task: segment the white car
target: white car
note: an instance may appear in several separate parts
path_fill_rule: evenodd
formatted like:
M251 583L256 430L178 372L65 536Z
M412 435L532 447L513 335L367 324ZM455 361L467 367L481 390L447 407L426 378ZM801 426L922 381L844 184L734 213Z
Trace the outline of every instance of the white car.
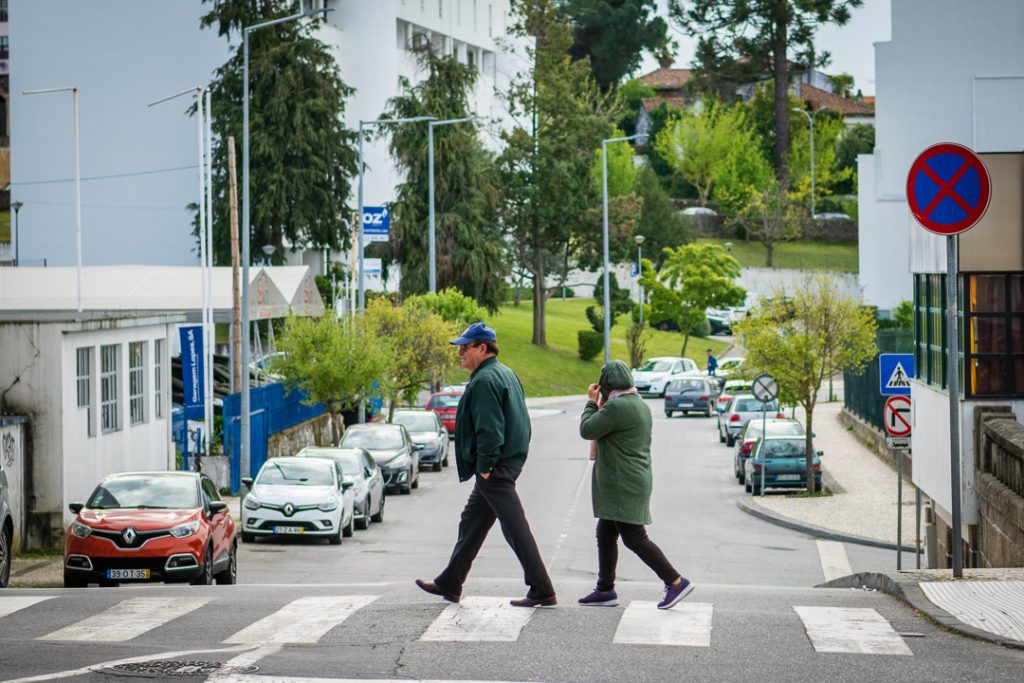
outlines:
M703 374L694 361L688 358L676 357L655 357L648 360L632 371L633 382L640 394L650 394L662 397L669 382L679 377L699 375Z
M343 538L353 535L354 506L353 483L345 481L340 465L333 460L309 457L276 457L266 461L255 479L243 478L242 482L249 489L242 502L242 542L253 542L257 536L303 536L326 537L331 544L340 544Z

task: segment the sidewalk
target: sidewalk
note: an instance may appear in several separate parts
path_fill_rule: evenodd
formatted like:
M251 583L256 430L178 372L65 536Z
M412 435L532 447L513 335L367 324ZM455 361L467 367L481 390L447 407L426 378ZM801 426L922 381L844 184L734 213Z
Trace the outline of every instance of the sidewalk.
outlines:
M766 521L822 538L896 549L897 476L894 470L880 459L838 421L842 403L819 403L815 411L815 446L824 452L822 463L825 485L834 495L817 498L799 498L777 495L740 497L739 508ZM890 594L942 626L964 635L1024 650L1024 568L988 569L965 568L961 579L954 579L950 569L858 573L825 583L821 587L877 590ZM903 549L914 552L915 487L905 479L903 491ZM797 410L797 417L804 421L803 411Z

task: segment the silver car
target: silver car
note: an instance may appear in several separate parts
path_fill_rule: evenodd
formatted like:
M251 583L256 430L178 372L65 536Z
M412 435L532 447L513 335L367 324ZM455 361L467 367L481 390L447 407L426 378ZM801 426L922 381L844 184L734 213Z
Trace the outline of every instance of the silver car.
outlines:
M370 522L382 522L385 502L384 482L380 467L376 465L371 455L361 448L308 447L297 453L295 457L311 457L331 459L340 465L345 482L351 482L354 499L354 523L356 529L363 530L368 528Z
M404 425L414 443L422 446L419 456L419 461L421 468L428 465L432 466L433 471L441 471L442 467L448 465L448 434L440 418L436 412L420 409L401 409L395 411L389 423Z
M761 418L763 410L770 417L784 418L784 414L780 413L778 401L774 400L770 402L764 403L755 398L751 393L735 394L724 409L719 408L718 419L718 429L720 441L725 441L728 447L733 447L736 439L746 422L755 417Z
M9 494L9 485L5 473L0 470L0 588L8 587L13 559L13 514Z

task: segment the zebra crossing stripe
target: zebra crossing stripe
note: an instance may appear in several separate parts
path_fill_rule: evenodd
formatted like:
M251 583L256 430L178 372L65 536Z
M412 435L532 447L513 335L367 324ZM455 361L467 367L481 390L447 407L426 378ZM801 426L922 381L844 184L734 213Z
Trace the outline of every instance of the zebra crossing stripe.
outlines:
M51 599L56 596L41 596L37 597L21 596L14 596L6 597L0 597L0 619L13 613L47 600Z
M431 624L419 639L421 641L444 641L473 642L483 641L510 642L516 641L522 629L526 626L535 610L531 609L511 606L507 597L466 597L458 604L449 605Z
M710 647L713 611L713 605L708 603L684 602L669 610L658 610L654 601L632 601L622 615L613 640L617 644L665 645L695 647Z
M843 544L836 541L817 539L816 542L823 574L825 582L853 574L851 566Z
M869 608L852 608L793 606L802 621L807 634L815 650L820 653L854 653L880 655L896 655L909 656L913 654L902 638L876 610Z
M130 640L199 608L209 602L213 598L142 597L125 600L103 612L39 638L39 640L66 641L119 642Z
M286 605L276 612L256 622L236 633L223 642L232 644L297 643L315 643L330 630L344 621L355 612L378 599L378 595L360 595L356 596L316 596L300 598Z

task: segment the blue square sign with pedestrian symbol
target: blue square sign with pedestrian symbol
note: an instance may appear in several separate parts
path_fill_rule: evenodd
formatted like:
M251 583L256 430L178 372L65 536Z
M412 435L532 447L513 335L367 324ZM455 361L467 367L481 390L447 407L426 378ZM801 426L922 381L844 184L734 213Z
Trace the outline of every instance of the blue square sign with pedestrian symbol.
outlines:
M911 395L911 385L910 381L915 375L914 354L880 354L879 358L880 376L880 392L882 396L905 395Z

